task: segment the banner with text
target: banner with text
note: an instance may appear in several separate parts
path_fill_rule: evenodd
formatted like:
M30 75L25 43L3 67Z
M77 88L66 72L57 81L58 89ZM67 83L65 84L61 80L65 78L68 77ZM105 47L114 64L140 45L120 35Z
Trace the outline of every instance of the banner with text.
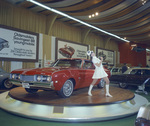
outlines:
M96 47L96 55L99 57L103 57L103 62L108 63L110 65L114 65L114 51L104 49Z
M21 30L8 27L4 26L6 27L0 25L0 56L1 60L5 60L22 61L38 61L38 36L39 38L38 34Z

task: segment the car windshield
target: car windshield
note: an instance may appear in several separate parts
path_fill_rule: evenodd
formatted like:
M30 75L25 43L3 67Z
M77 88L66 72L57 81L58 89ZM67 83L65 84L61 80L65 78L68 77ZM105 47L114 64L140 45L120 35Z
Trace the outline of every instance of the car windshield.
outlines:
M127 71L122 74L126 74L137 75L150 75L150 70L144 69L128 69Z
M82 60L78 59L61 59L57 60L54 64L53 67L71 67L80 68Z

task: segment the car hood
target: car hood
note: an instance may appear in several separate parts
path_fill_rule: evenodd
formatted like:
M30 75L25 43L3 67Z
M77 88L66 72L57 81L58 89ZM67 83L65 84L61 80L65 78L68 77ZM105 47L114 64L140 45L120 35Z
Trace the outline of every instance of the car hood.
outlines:
M26 75L37 75L35 74L39 75L37 74L46 75L50 75L55 72L62 70L69 69L67 68L61 68L55 67L52 67L48 68L42 68L28 69L18 69L11 72L12 73L16 73Z

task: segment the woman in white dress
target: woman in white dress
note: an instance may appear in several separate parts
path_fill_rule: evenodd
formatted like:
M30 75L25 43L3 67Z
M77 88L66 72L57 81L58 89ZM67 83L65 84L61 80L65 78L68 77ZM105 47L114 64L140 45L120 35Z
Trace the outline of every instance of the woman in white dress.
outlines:
M102 63L103 61L103 57L102 57L99 59L96 57L94 52L89 50L87 53L87 55L92 57L92 61L95 66L95 71L92 78L93 79L92 83L91 83L89 88L88 95L92 96L92 95L91 91L93 87L97 81L98 79L103 78L106 83L106 96L111 97L113 96L111 94L110 96L109 89L109 82L108 75L104 70Z

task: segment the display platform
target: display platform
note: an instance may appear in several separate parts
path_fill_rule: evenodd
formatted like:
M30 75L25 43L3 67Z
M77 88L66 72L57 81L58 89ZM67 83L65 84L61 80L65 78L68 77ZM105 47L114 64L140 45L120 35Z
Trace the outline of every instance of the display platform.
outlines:
M82 122L97 121L101 121L120 118L128 116L137 113L140 107L143 105L148 103L147 99L137 94L132 93L131 91L115 87L110 87L110 94L114 96L112 97L106 97L105 94L105 89L100 89L94 88L92 91L93 96L87 96L88 88L86 88L74 91L71 97L69 98L61 98L53 91L44 91L40 90L36 93L34 94L30 94L26 92L24 88L20 87L15 88L1 94L0 95L0 107L5 110L14 114L29 118L36 119L52 121L71 122Z

